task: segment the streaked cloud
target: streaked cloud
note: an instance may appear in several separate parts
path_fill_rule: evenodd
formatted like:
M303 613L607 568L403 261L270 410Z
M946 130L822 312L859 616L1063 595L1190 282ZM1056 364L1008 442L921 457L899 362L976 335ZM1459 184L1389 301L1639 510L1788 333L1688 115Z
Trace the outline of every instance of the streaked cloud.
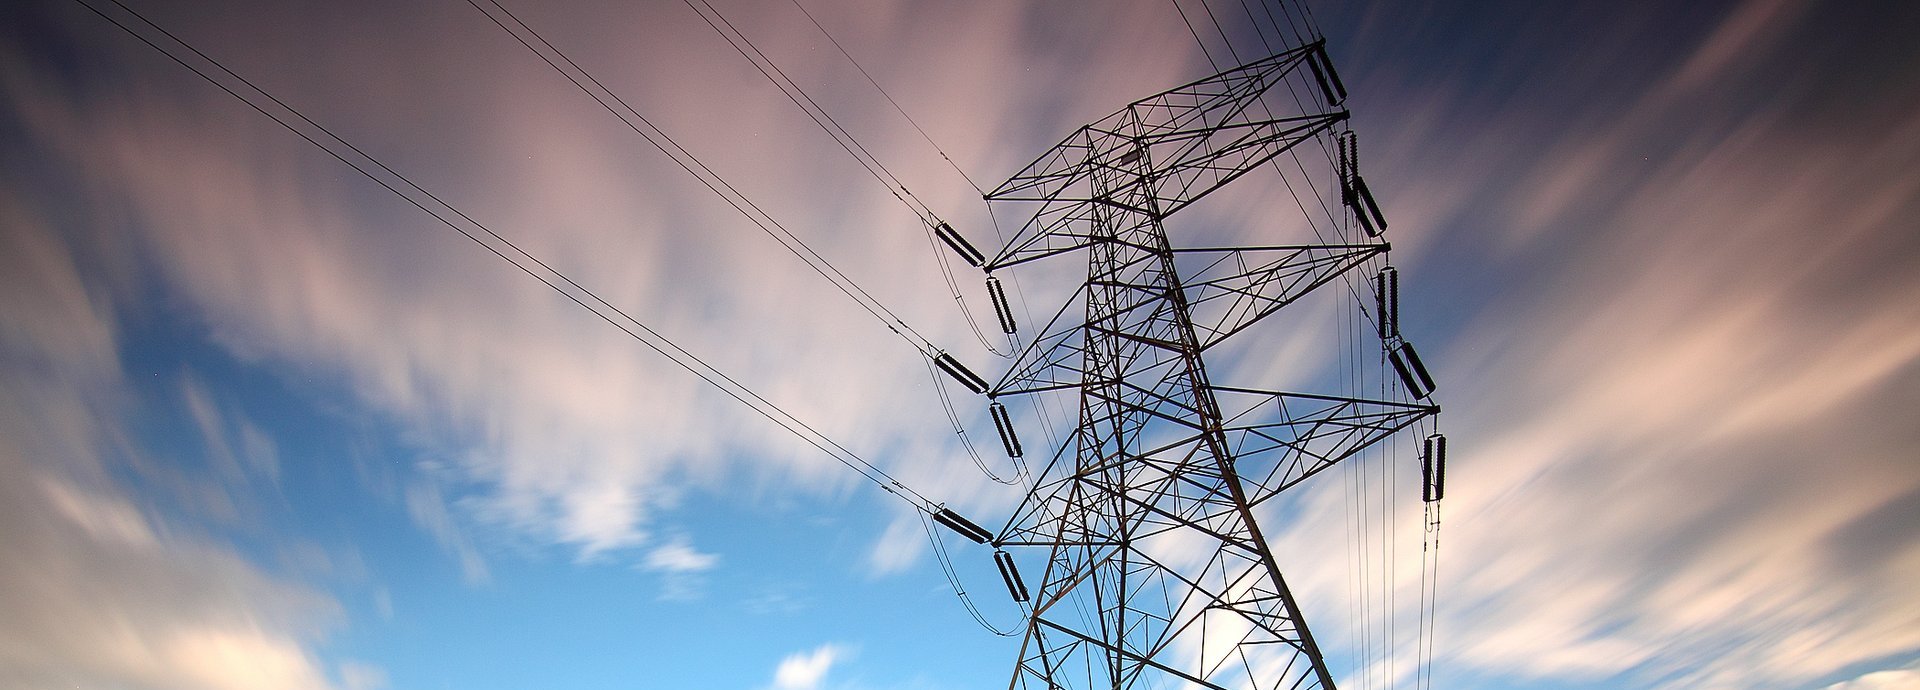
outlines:
M463 524L457 520L438 486L427 479L408 487L405 499L407 511L417 526L433 538L443 549L456 558L464 578L470 584L483 584L491 579L490 570Z
M231 550L185 526L164 521L114 482L118 442L127 436L120 417L129 396L116 363L116 333L110 304L79 275L76 262L29 204L6 203L9 216L0 235L0 316L5 385L0 386L0 476L0 575L0 686L23 687L126 688L144 690L212 690L272 687L294 690L326 690L337 687L327 665L310 647L338 616L337 606L326 596L267 574Z
M1818 15L1804 4L1755 0L1730 7L1670 64L1649 59L1643 37L1620 31L1587 35L1578 56L1616 65L1617 81L1643 85L1637 96L1572 121L1544 120L1522 100L1500 101L1482 139L1435 113L1467 105L1429 102L1389 108L1428 115L1388 140L1463 142L1436 160L1399 145L1375 146L1370 165L1422 189L1388 212L1413 219L1414 252L1399 252L1412 284L1429 285L1469 266L1500 269L1485 305L1453 305L1445 294L1411 298L1461 320L1438 363L1454 457L1444 523L1439 654L1467 676L1603 682L1626 687L1801 688L1847 670L1896 663L1920 649L1920 597L1896 583L1920 580L1920 536L1913 529L1920 468L1910 461L1915 433L1896 423L1920 370L1920 274L1908 221L1920 201L1920 122L1911 107L1915 73L1883 73L1887 97L1856 102L1858 119L1883 124L1873 131L1834 131L1822 118L1834 84L1822 78L1850 60L1843 49L1804 55L1809 69L1786 75L1768 68L1805 41ZM1308 502L1312 525L1279 538L1293 554L1340 553L1345 535L1320 533L1350 510L1333 485ZM1529 66L1541 84L1572 78L1588 67L1573 55ZM1352 593L1337 576L1310 571L1303 586L1337 600ZM1391 588L1410 622L1418 583L1404 574ZM1323 609L1333 640L1347 633L1345 610ZM1550 31L1547 14L1514 17L1526 33ZM1499 162L1467 177L1453 173L1459 161ZM1422 543L1411 525L1392 540L1404 550ZM1484 226L1488 209L1511 224Z
M1912 74L1863 68L1851 42L1809 38L1836 13L1794 0L1752 0L1690 9L1691 34L1632 8L1515 3L1444 50L1352 70L1368 173L1389 207L1415 335L1440 374L1456 462L1446 519L1440 662L1463 673L1549 684L1568 679L1644 687L1803 687L1884 664L1837 689L1910 686L1920 618L1916 433L1899 424L1920 370L1920 276L1910 219L1920 213L1920 126ZM692 493L757 503L800 494L858 507L888 499L672 366L142 50L89 34L71 39L125 71L77 86L7 46L0 68L7 123L85 181L73 226L54 231L19 203L2 203L0 355L6 364L4 470L0 532L10 564L0 568L0 681L126 687L372 687L379 670L318 662L313 644L338 605L273 576L117 487L98 446L124 444L113 402L124 394L116 307L150 285L233 358L349 400L354 413L400 426L419 455L387 492L473 583L489 582L491 544L528 542L660 572L670 599L720 561L681 537L660 538ZM219 53L481 219L901 478L976 516L1003 513L1012 494L983 479L955 449L917 356L477 17L450 25L413 6L314 16L293 41L356 35L358 51L320 68L303 50L267 50L275 5L178 12L199 37L254 36ZM1197 58L1166 2L1138 2L1101 13L1097 31L1053 32L1086 16L1068 5L816 8L931 132L982 183L1016 168L1074 126L1196 73ZM713 40L661 35L601 44L584 21L543 28L935 341L991 371L937 280L916 224L775 94ZM928 201L984 246L993 228L970 191L871 94L831 103ZM277 482L283 448L211 381L184 375L174 391L215 468ZM1323 564L1353 548L1339 474L1328 474L1270 534L1293 562ZM864 83L781 8L737 17L808 85ZM1324 641L1350 645L1352 585L1339 566L1287 568ZM1218 367L1293 382L1333 355L1313 329L1297 329L1262 356ZM924 562L925 535L914 514L897 510L866 551L866 573L895 575ZM784 658L773 686L814 689L849 652L831 644ZM596 8L602 26L703 28L644 3ZM1422 13L1386 6L1355 9L1361 37L1402 39ZM1419 584L1406 570L1380 587L1406 612ZM1378 538L1410 551L1423 536L1409 519ZM1556 52L1524 51L1542 36L1566 39ZM1846 91L1826 75L1844 73L1874 88ZM1599 7L1618 24L1565 19ZM1374 40L1351 48L1391 51L1412 41ZM1373 672L1405 674L1405 656Z

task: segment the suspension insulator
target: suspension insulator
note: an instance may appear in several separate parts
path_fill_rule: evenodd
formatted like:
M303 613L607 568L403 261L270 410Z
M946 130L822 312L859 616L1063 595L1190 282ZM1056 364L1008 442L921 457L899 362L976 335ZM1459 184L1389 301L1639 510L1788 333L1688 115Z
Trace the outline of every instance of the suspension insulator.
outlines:
M1352 192L1347 200L1348 205L1352 208L1356 218L1370 237L1379 237L1387 226L1384 216L1363 178L1356 174L1352 181Z
M1396 269L1388 266L1390 273L1388 283L1388 303L1391 315L1392 332L1395 337L1400 336L1399 322L1400 306L1398 284L1398 274Z
M1318 43L1306 60L1328 104L1337 105L1343 102L1346 95L1346 90L1325 50L1325 43Z
M1003 550L995 550L994 559L1012 597L1014 601L1023 603L1029 601L1029 594L1011 556Z
M1341 133L1336 139L1338 151L1338 173L1343 203L1352 205L1354 196L1352 182L1357 173L1357 137L1351 131Z
M988 531L945 507L941 507L932 516L934 520L972 541L983 544L987 543L993 536Z
M975 394L985 393L989 388L986 381L966 368L950 355L943 351L936 356L934 362L941 369Z
M1409 343L1403 342L1401 349L1405 352L1408 363L1426 391L1430 395L1436 388L1436 384L1427 368Z
M938 223L935 229L935 235L957 253L965 261L970 265L976 267L982 266L985 261L984 255L959 234L947 223L943 221Z
M989 407L990 415L994 423L1009 457L1014 458L1023 457L1022 448L1016 435L1008 413L1004 405L998 402L992 402Z
M1417 399L1425 399L1431 395L1435 387L1433 379L1421 360L1408 342L1403 341L1389 351L1389 360L1410 394Z
M1010 335L1016 333L1016 325L1001 281L996 277L989 276L987 280L987 288L995 313L1003 332Z
M1377 304L1377 313L1379 318L1378 329L1381 339L1387 340L1399 335L1398 318L1399 311L1398 306L1397 270L1392 267L1386 267L1379 272L1375 279L1375 289Z
M1446 459L1446 439L1443 434L1435 433L1425 439L1422 462L1423 488L1423 500L1430 503L1440 501L1444 496L1444 479Z

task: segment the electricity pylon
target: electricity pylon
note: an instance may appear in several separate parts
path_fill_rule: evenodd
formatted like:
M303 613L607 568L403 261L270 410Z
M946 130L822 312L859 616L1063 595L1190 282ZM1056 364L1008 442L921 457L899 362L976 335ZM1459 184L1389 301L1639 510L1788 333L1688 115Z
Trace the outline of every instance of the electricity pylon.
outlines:
M1334 688L1332 677L1254 514L1274 496L1439 409L1434 405L1273 391L1214 384L1202 360L1208 349L1388 250L1371 221L1381 220L1362 184L1342 163L1341 188L1370 237L1356 244L1181 248L1170 243L1164 219L1306 141L1332 141L1348 114L1340 108L1343 89L1319 41L1143 99L1071 135L990 194L988 201L1039 203L1038 210L984 267L991 271L1048 257L1084 252L1089 260L1084 284L987 393L994 398L1051 391L1078 391L1078 424L1057 455L1035 475L1033 489L993 542L996 547L1044 547L1050 554L1032 599L1012 687L1084 690L1108 688ZM1295 101L1294 112L1276 117L1277 99L1262 97L1295 86L1323 98ZM995 554L1018 600L1029 598L1006 553ZM1010 442L1007 412L995 401L994 420Z

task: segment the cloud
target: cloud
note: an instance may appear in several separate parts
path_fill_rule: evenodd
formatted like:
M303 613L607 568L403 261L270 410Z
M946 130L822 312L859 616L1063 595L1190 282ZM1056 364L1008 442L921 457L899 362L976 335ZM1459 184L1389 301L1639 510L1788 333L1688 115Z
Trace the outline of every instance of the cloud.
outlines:
M1916 123L1905 83L1846 94L1845 127L1806 114L1834 95L1820 74L1868 74L1830 52L1853 42L1795 40L1802 4L1746 2L1674 56L1638 33L1616 30L1542 58L1493 56L1495 73L1378 75L1361 114L1395 126L1361 130L1408 278L1410 312L1436 306L1463 334L1442 339L1443 318L1408 325L1433 342L1458 460L1449 511L1442 661L1505 674L1737 686L1791 683L1913 647L1914 579L1912 439L1883 421L1914 377L1912 247ZM125 81L76 89L43 81L29 60L3 60L7 104L37 148L87 176L86 198L68 200L103 217L68 239L89 252L137 265L199 327L242 360L343 389L356 403L407 428L448 473L400 483L408 514L477 580L486 565L472 534L502 527L589 556L645 545L649 527L686 491L885 499L833 464L409 209L152 57L86 44L128 72ZM420 44L425 20L403 9L362 25L302 25L308 41L360 35L362 49L320 71L304 51L224 46L235 65L281 78L284 94L541 256L915 486L971 509L1005 502L952 448L916 355L651 154L529 56L500 50L495 31ZM1195 55L1167 35L1164 2L1113 11L1110 29L1058 40L1047 28L1084 14L1077 6L844 13L854 53L875 54L898 36L931 35L899 60L875 61L876 75L968 169L991 181L1128 94L1147 94L1191 75ZM861 173L722 49L657 61L643 41L577 55L662 123L938 343L985 363L933 275L915 220L875 190L849 189ZM116 326L100 294L77 278L57 239L15 232L8 271L39 292L0 291L7 357L56 381L18 405L85 413L18 416L86 440L96 391L117 385ZM17 499L60 518L53 536L124 545L182 540L79 467L99 461L61 446L74 474ZM992 224L934 154L908 138L875 148L956 227L981 240ZM899 513L869 554L873 572L903 572L923 554L919 529ZM782 60L819 47L771 13L740 19ZM249 434L207 395L192 413L217 441L246 454ZM208 36L254 36L265 7L188 17ZM871 97L835 109L856 132L898 132L885 103ZM1273 533L1294 554L1342 553L1352 545L1307 527ZM1339 568L1308 568L1295 585L1314 601L1345 602ZM277 619L259 629L260 658L299 658L299 637ZM1568 35L1532 9L1476 38ZM237 623L174 646L204 655L247 645ZM801 79L861 83L834 60L792 57ZM1339 502L1312 494L1302 525L1338 524ZM1542 114L1518 99L1559 97L1575 115ZM600 16L605 25L683 26L687 15L659 22ZM833 646L789 659L831 667ZM1638 80L1611 92L1595 70ZM1420 297L1443 271L1451 291ZM277 593L230 605L269 607ZM1760 69L1785 53L1795 69Z
M123 77L66 85L33 60L15 61L7 87L23 130L55 161L88 172L84 192L115 230L74 238L92 251L117 254L235 357L301 381L345 390L354 402L406 429L425 455L457 459L437 501L417 490L405 500L419 524L447 544L451 528L508 530L588 556L644 545L649 525L685 491L812 492L844 502L860 479L616 331L179 70L91 32L72 42L130 65ZM282 97L781 406L910 482L946 481L938 500L985 506L1011 500L975 473L951 468L952 448L920 354L609 117L483 20L462 25L464 39L419 43L419 32L448 30L439 15L399 8L364 26L347 13L328 14L292 40L324 35L364 35L370 54L341 55L319 72L297 50L205 45L247 75L306 74L265 81ZM987 362L939 279L919 220L881 188L848 186L866 173L729 52L706 41L641 43L674 59L612 58L582 45L575 54L601 77L930 339L970 362ZM1028 29L1034 11L1064 22L1064 8L821 13L830 26L893 22L931 38L916 45L917 64L874 59L874 74L970 170L1010 171L1079 120L1111 110L1111 93L1143 91L1184 77L1186 52L1173 40L1149 40L1168 8L1139 2L1153 13L1114 12L1112 34L1140 41L1083 41L1072 52ZM834 101L835 117L862 137L941 216L984 243L992 225L974 191L919 139L898 137L904 123L877 91ZM811 35L787 30L803 17L786 6L735 18L800 81L865 80ZM223 37L265 23L278 8L263 6L238 13L183 12L178 21ZM684 8L627 7L593 22L676 27L705 30ZM885 55L895 31L843 35L855 54ZM1007 75L1050 66L1062 75L1009 89ZM242 454L248 437L208 433L208 442ZM977 275L962 284L981 316L985 294ZM202 397L193 412L208 425L222 409ZM342 90L367 95L353 107L332 108ZM920 550L906 549L880 570L912 564ZM977 432L984 427L982 405L961 409ZM448 549L470 573L477 561L457 545ZM436 86L422 90L412 79L431 72ZM724 104L684 95L726 93ZM558 37L579 26L542 26Z
M646 569L658 572L675 573L697 573L709 570L719 563L719 555L696 551L685 537L677 537L650 550L642 563Z
M342 664L340 669L341 683L343 690L379 690L388 686L388 682L385 672L376 667L350 662Z
M129 391L120 377L113 310L83 277L74 259L31 204L9 198L0 235L0 367L0 473L0 577L0 686L149 690L235 690L270 687L292 690L332 690L336 685L310 645L339 613L333 601L306 588L270 577L232 551L196 535L188 526L167 522L118 487L114 455L127 435L121 424Z
M1920 667L1910 665L1902 668L1885 669L1866 673L1856 678L1828 685L1822 690L1912 690L1920 687Z
M1430 116L1388 140L1465 142L1436 157L1391 145L1372 145L1371 165L1426 188L1388 211L1421 237L1397 246L1411 305L1409 332L1425 346L1449 318L1462 324L1436 357L1453 456L1443 538L1438 671L1628 687L1795 688L1859 665L1920 650L1920 596L1895 583L1920 579L1920 536L1912 527L1920 468L1909 461L1916 433L1889 420L1910 407L1920 367L1920 272L1907 219L1920 205L1920 120L1913 116L1911 70L1881 85L1892 97L1860 103L1857 120L1877 127L1838 133L1822 124L1832 85L1816 75L1843 72L1852 57L1842 51L1816 53L1807 71L1786 78L1769 68L1814 28L1799 6L1761 1L1740 4L1692 44L1634 62L1633 97L1603 107L1593 98L1571 99L1591 109L1570 122L1516 106L1470 125ZM1307 515L1276 539L1295 559L1350 549L1338 527L1346 510L1335 484L1303 498ZM1399 601L1401 649L1409 649L1418 573L1404 571L1384 584L1364 584L1373 602ZM1307 568L1296 588L1307 601L1354 601L1339 573ZM1593 60L1645 51L1644 36L1602 32L1580 47ZM1308 604L1322 640L1354 640L1337 605ZM1402 564L1418 563L1419 526L1408 519L1391 533ZM1535 61L1541 82L1568 82L1586 63ZM1476 108L1455 100L1386 105L1403 113ZM1536 14L1516 19L1535 34L1551 28ZM1449 282L1480 302L1426 289ZM1473 131L1497 132L1501 142L1472 143ZM1590 83L1583 91L1611 92L1616 83ZM1646 88L1673 78L1687 88Z
M848 656L848 650L838 645L826 644L807 652L791 654L782 659L775 671L772 688L776 690L817 690L834 665Z
M277 481L279 471L278 450L271 437L244 415L223 412L204 383L194 376L185 376L180 384L182 400L190 417L198 430L212 466L223 480L231 484L244 485L249 474L271 481ZM235 438L239 444L236 451Z
M422 480L407 489L405 501L408 513L416 525L429 534L442 548L455 557L460 566L463 577L468 584L481 584L490 580L490 571L474 542L450 511L438 486L429 480Z
M662 601L686 602L701 599L704 593L705 579L702 574L718 565L720 559L719 555L697 551L684 535L677 535L671 539L650 549L638 566L640 569L661 574L662 588L659 597Z

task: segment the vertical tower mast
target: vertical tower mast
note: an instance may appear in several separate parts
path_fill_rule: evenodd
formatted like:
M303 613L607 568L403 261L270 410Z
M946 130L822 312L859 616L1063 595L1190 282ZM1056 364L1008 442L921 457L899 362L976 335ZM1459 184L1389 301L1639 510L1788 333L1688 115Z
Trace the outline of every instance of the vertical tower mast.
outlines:
M1162 224L1170 215L1304 142L1331 134L1346 118L1322 44L1317 41L1144 99L1074 133L987 196L988 201L1039 203L1037 212L986 266L989 271L1084 250L1089 264L1083 285L989 392L992 397L1077 390L1079 419L1070 439L1036 476L1034 488L993 542L1002 547L1045 547L1047 554L1011 688L1333 688L1332 677L1255 518L1255 509L1278 493L1437 410L1437 406L1222 386L1211 383L1202 357L1208 349L1388 249L1384 242L1220 248L1175 248ZM1275 115L1277 101L1262 97L1290 80L1326 96L1316 111Z

